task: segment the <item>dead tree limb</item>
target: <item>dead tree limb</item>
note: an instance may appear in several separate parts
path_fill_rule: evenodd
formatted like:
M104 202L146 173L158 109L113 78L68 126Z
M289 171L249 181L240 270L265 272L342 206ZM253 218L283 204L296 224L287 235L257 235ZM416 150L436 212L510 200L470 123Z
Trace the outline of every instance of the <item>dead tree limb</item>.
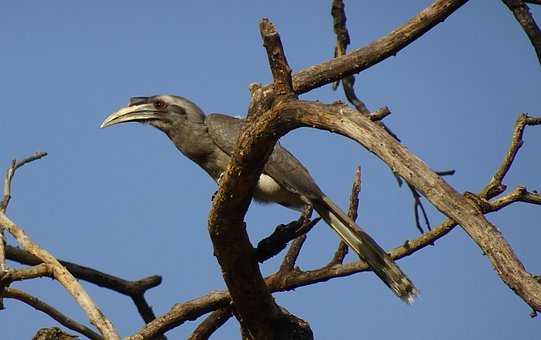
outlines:
M521 26L528 37L537 55L538 59L541 65L541 32L526 3L526 1L518 0L502 0L509 9L513 14L515 18Z
M15 288L4 288L3 297L19 300L36 309L46 314L64 326L79 333L84 335L90 339L102 340L104 338L89 328L83 325L63 314L55 308L35 297Z

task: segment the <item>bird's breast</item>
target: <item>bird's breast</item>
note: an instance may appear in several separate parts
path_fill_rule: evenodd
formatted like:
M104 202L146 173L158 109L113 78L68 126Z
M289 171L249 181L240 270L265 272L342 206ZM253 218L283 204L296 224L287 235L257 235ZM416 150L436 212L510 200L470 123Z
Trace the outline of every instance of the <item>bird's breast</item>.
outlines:
M264 203L277 203L293 209L302 209L305 203L304 203L299 195L284 188L271 177L265 174L261 174L258 181L254 194L254 200Z

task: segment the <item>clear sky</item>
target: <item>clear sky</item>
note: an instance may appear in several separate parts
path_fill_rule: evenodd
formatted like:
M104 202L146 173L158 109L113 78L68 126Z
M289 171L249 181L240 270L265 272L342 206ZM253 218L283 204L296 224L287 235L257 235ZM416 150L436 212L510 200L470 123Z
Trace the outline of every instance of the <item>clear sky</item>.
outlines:
M205 226L214 184L202 171L180 155L165 136L152 128L134 123L102 130L97 127L106 115L126 104L131 95L176 94L191 98L207 112L223 112L243 116L249 100L248 85L253 82L269 83L270 74L257 26L261 17L270 17L280 32L290 64L295 71L331 58L335 40L328 1L183 1L3 2L0 6L0 100L0 166L3 170L15 156L21 158L35 151L47 151L50 156L19 171L14 182L14 196L8 213L34 240L60 258L80 263L132 280L159 273L164 283L146 294L156 313L162 314L175 304L224 287ZM357 79L357 92L372 110L387 104L394 113L385 120L406 146L436 170L456 169L456 175L447 179L458 190L476 192L486 184L508 148L512 127L519 111L541 116L539 63L523 31L500 1L472 1L436 28L395 56L362 73ZM535 339L541 332L541 317L530 319L528 306L499 279L480 250L459 227L441 241L399 262L423 293L414 305L406 306L369 272L275 295L280 305L309 322L318 339L505 339ZM281 140L304 163L326 193L345 208L355 166L362 165L363 175L359 221L386 249L418 236L413 219L411 196L406 188L399 188L387 166L353 142L326 132L302 128ZM357 48L392 30L431 2L427 1L345 1L352 46ZM518 204L488 217L496 224L530 272L541 274L539 251L541 207ZM50 318L18 302L9 300L0 315L1 339L29 339L38 328L56 325ZM525 143L506 181L511 189L519 184L541 190L539 149L541 145L541 127L529 127L525 133ZM123 335L130 335L143 324L129 298L85 283L93 298ZM303 269L319 267L332 256L338 238L322 223L311 232L299 262ZM252 205L246 219L253 243L270 233L276 225L297 218L296 214L282 207ZM87 318L54 280L44 279L13 285L34 294L83 322ZM302 97L327 102L343 99L343 94L324 87ZM237 321L231 320L215 334L217 339L235 339L239 337ZM173 339L188 337L197 323L191 321L167 334ZM273 260L261 266L264 273L273 273L279 262ZM431 222L438 224L444 218L430 207ZM541 9L532 5L534 15L541 21Z

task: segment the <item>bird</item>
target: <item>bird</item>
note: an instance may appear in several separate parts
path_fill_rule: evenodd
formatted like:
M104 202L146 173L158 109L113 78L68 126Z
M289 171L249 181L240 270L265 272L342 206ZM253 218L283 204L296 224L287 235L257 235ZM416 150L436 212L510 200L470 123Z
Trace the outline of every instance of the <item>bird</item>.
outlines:
M258 180L253 196L255 201L265 203L276 203L288 208L302 211L309 204L320 216L372 270L394 293L406 303L411 304L418 294L418 290L406 275L375 240L342 211L320 188L305 167L287 150L277 142ZM128 105L106 117L100 127L104 128L121 123L136 122L147 124L165 133L181 153L198 165L214 180L218 183L227 167L238 137L245 124L245 120L224 114L205 114L201 108L187 98L173 95L156 95L147 97L131 97Z

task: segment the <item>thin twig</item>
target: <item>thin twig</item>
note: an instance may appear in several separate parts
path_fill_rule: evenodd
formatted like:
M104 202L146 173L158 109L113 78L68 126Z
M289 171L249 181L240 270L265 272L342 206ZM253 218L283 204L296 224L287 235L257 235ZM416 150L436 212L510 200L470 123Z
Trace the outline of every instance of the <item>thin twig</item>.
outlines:
M347 20L345 12L345 6L342 0L332 0L331 14L333 18L333 28L337 38L335 49L335 57L338 57L346 55L347 46L350 44L350 36L346 24ZM355 84L355 78L353 75L349 75L342 78L342 82L344 93L348 101L362 114L370 116L372 120L377 121L381 120L391 113L386 106L377 110L372 114L363 101L359 99L355 92L354 86ZM337 88L339 81L336 81L333 85L333 90Z
M12 180L15 173L17 169L23 166L28 163L46 156L48 154L44 152L37 152L19 162L12 160L11 164L6 171L6 174L4 178L3 195L0 201L0 213L5 213L8 206L11 198L12 186ZM5 263L5 248L6 244L3 226L0 223L0 277L2 277L8 269ZM3 308L3 302L0 296L0 310L4 309ZM4 286L0 285L0 294Z
M419 210L423 217L427 230L431 230L431 227L427 212L426 211L423 204L421 195L418 192L413 186L407 183L408 188L409 188L413 198L414 202L413 208L416 226L420 233L424 233L424 230L421 225L420 221ZM436 174L440 176L449 176L455 174L455 170L446 170L444 171L436 171ZM395 175L398 181L400 187L403 183L401 178Z
M354 221L356 221L358 216L359 195L361 188L361 169L359 165L355 170L354 178L353 182L349 201L348 216ZM346 243L341 239L339 245L333 257L327 266L331 266L343 263L343 261L348 252L348 248Z
M523 134L526 125L537 125L541 124L541 117L530 117L525 113L521 113L517 119L513 131L510 145L501 164L486 186L482 190L479 194L479 196L485 199L490 199L502 193L506 190L506 186L503 184L503 180L510 168L518 152L523 144Z
M0 211L5 212L9 203L11 196L12 179L15 174L16 170L28 163L43 158L48 154L45 152L36 152L28 157L18 162L15 160L13 160L10 166L7 170L4 180L4 188L2 201L0 203Z
M4 288L3 297L15 299L21 301L46 314L64 326L72 330L80 333L91 339L102 339L104 338L89 328L68 317L53 307L37 298L15 288Z
M431 230L430 222L427 215L426 211L421 200L421 196L420 195L414 187L408 183L407 184L408 188L409 188L413 198L414 202L413 209L415 218L416 226L420 233L424 233L424 229L422 227L420 222L419 211L419 209L422 213L425 224L428 230Z

